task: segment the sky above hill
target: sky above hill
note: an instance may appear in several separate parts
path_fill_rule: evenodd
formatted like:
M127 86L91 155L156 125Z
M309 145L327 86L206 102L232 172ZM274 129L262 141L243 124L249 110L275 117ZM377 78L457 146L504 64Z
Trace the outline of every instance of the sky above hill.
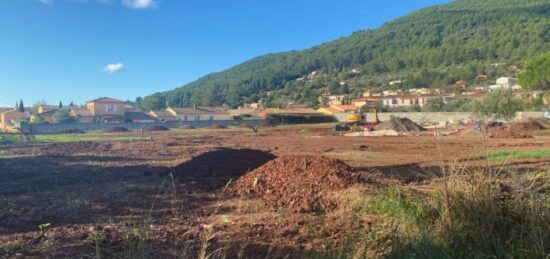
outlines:
M203 75L225 69L259 55L282 51L303 49L348 35L355 31L378 27L385 22L430 5L450 2L450 0L341 0L337 1L319 0L148 0L1 0L0 5L0 106L12 105L21 98L28 105L44 100L50 103L69 102L80 104L90 99L105 96L126 100L160 91L170 90L197 79Z

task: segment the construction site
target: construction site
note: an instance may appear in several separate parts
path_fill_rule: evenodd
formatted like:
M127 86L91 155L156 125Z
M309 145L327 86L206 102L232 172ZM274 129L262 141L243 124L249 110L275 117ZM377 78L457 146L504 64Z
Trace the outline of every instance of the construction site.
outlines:
M498 123L442 125L421 125L406 118L393 117L387 121L376 123L289 125L275 125L224 127L167 129L161 126L151 127L144 131L112 130L108 132L70 132L53 135L37 135L19 142L1 144L0 158L0 258L353 258L399 258L414 252L419 257L431 257L442 248L447 255L459 255L464 247L474 247L480 256L498 253L504 257L542 258L549 253L550 129L550 120L546 118L532 119L507 125ZM500 246L519 239L523 242L516 247ZM464 225L445 225L450 216ZM448 207L445 197L464 207ZM486 231L500 231L487 236ZM529 229L528 233L515 231Z

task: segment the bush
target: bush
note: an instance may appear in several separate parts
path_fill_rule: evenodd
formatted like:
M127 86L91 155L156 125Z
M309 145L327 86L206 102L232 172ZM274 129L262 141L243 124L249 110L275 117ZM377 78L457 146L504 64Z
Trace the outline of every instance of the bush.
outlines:
M52 115L53 121L55 123L71 123L75 121L73 117L70 116L69 111L64 109L61 109L57 111Z

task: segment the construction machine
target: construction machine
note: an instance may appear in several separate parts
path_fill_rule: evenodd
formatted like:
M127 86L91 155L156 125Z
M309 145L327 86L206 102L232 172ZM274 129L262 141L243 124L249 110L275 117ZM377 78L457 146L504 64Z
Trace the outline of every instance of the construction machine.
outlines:
M357 108L357 109L356 113L350 114L348 116L348 123L353 125L362 124L368 123L367 115L365 115L369 112L372 112L373 117L371 122L377 123L381 123L380 122L378 115L378 109L376 105L375 104L367 103L367 104Z

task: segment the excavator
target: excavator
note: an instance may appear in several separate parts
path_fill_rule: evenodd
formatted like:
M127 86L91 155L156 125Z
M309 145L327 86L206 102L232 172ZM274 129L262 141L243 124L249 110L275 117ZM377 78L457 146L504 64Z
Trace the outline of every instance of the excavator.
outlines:
M362 124L368 123L367 112L372 112L373 116L373 120L376 124L380 123L380 121L378 115L378 108L375 106L371 106L367 104L362 106L357 109L356 113L348 115L348 123L353 125Z
M364 130L371 131L375 125L380 123L378 115L378 109L376 104L367 103L367 104L357 108L356 112L351 114L347 114L347 122L344 124L336 125L333 127L333 131L346 131L352 128L360 127L364 127ZM372 112L372 119L368 118L367 117L368 112Z

